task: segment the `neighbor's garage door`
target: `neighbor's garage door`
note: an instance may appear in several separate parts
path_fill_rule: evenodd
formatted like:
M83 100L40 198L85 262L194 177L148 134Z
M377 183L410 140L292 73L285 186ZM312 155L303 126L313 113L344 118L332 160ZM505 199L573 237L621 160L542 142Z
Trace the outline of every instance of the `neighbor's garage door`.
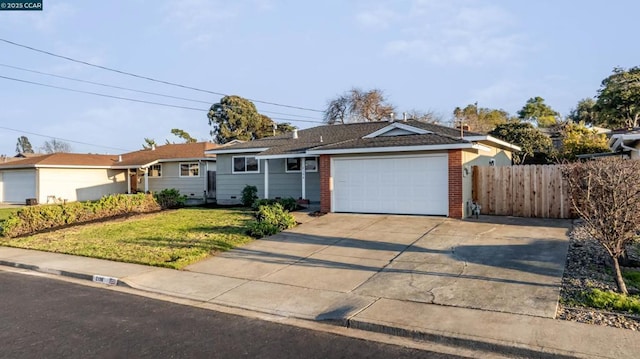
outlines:
M448 215L448 158L446 154L437 155L406 157L379 157L333 158L332 169L334 186L333 199L333 211L339 212L411 214Z
M20 203L24 204L27 198L35 198L35 171L31 170L26 171L4 171L2 178L3 192L3 202L12 203Z

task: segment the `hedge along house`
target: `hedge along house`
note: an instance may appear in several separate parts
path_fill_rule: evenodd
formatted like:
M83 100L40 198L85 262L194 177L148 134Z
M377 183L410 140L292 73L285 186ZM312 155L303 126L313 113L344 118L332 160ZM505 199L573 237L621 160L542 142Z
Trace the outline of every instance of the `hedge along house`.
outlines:
M205 155L205 150L215 148L214 144L201 142L186 144L171 144L119 155L104 155L65 153L56 153L0 163L0 202L22 204L28 199L35 199L39 203L49 203L61 201L77 201L96 200L103 196L116 193L154 192L169 188L175 188L196 202L202 202L215 196L215 156Z
M487 135L461 131L457 129L412 120L395 122L372 122L321 126L210 150L206 153L217 155L217 203L222 204L240 203L242 189L247 185L257 186L261 198L293 197L319 203L322 212L343 212L438 215L461 218L470 214L472 192L471 166L476 165L511 165L512 152L520 150L518 147Z

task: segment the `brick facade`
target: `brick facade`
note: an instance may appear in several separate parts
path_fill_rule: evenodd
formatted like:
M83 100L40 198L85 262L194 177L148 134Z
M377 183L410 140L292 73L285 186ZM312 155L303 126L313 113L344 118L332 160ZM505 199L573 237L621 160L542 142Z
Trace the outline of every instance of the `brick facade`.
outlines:
M328 155L320 155L319 161L320 183L320 212L327 213L331 212L331 185L330 181L331 175L331 157Z
M463 218L463 177L462 154L462 150L457 149L448 151L448 179L449 193L448 197L449 201L449 207L448 216L452 218Z

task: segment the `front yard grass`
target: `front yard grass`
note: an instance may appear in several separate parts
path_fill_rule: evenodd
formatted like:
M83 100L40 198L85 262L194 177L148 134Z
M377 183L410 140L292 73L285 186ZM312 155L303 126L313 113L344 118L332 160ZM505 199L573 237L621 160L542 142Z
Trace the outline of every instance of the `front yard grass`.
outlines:
M12 214L16 212L19 208L15 207L17 208L0 208L0 222L5 220Z
M246 234L248 224L253 219L250 211L242 209L222 209L184 208L176 210L169 210L154 214L136 216L128 219L83 225L20 238L0 238L0 245L84 256L117 261L180 269L202 259L215 252L225 251L252 241L251 237Z

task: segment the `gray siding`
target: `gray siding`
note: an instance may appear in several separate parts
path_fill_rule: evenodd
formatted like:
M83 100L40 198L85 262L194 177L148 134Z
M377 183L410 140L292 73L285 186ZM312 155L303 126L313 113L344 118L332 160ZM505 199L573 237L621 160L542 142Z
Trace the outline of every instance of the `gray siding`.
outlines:
M189 198L200 199L204 198L206 188L206 178L207 164L203 161L200 165L199 177L180 177L180 163L187 163L188 161L183 162L162 162L162 177L149 177L148 182L150 191L154 192L158 192L164 189L168 189L175 188L179 190L181 194L185 195ZM209 170L216 170L216 163L209 161ZM144 188L144 179L141 177L141 182L138 186L139 190Z
M246 185L252 185L258 187L258 196L264 199L264 164L265 160L260 160L260 173L250 174L232 173L232 158L238 156L242 156L242 154L219 154L217 157L217 170L216 174L217 188L217 192L216 196L218 204L235 204L240 203L241 193ZM271 159L269 162L269 198L282 197L280 198L292 197L297 199L301 197L302 191L302 186L301 173L285 173L285 159ZM319 202L320 198L320 181L319 172L308 172L306 175L306 198L313 202ZM249 156L253 154L246 154Z

